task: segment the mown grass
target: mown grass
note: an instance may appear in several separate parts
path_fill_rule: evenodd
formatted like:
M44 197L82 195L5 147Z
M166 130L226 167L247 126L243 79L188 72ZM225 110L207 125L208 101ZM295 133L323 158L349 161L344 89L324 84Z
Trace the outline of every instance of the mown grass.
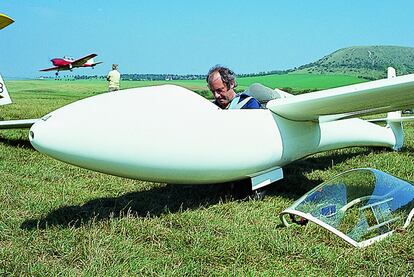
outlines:
M27 139L27 130L0 130L0 275L31 276L79 275L94 276L163 275L169 276L196 275L204 276L229 275L258 276L299 275L327 276L338 275L411 275L414 271L414 252L412 245L414 234L411 229L399 232L387 239L364 249L355 249L330 233L314 225L282 227L278 214L309 189L343 171L358 167L373 167L409 180L414 180L413 160L414 146L414 127L406 124L406 145L400 153L383 149L359 147L321 153L292 164L285 168L285 179L272 185L268 195L263 201L238 199L227 184L195 185L178 185L144 182L105 175L68 165L44 156L33 149ZM1 108L3 118L37 117L74 100L106 91L106 82L16 81L6 83L15 103Z
M238 79L238 83L244 88L253 83L257 82L269 87L274 88L289 88L294 91L311 90L318 90L353 84L365 82L366 80L353 76L343 75L331 75L327 74L319 75L290 73L292 74L273 75L269 75L253 77L247 77Z

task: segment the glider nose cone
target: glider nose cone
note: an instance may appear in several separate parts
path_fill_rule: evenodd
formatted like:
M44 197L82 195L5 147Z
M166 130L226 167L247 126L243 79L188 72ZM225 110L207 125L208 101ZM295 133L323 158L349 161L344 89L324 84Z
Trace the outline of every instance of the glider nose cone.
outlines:
M35 123L30 129L29 134L29 138L30 142L34 148L40 152L44 153L50 143L48 133L47 121L47 116L45 117Z
M38 147L39 143L38 143L41 139L38 138L42 136L37 136L42 132L38 132L41 128L42 130L41 125L43 124L42 120L40 120L34 124L30 129L29 134L29 138L30 142L35 149L39 151Z

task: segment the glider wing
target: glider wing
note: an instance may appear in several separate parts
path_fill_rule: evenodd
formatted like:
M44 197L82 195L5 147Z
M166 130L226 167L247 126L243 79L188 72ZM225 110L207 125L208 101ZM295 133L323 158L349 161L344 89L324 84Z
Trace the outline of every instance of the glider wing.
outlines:
M35 122L39 120L40 119L24 119L22 120L10 120L0 121L0 129L15 129L30 128Z
M302 121L330 121L342 118L370 114L375 114L406 109L414 107L414 74L410 74L389 79L385 79L353 85L330 89L300 95L294 97L271 100L266 107L273 112L281 116L291 120Z

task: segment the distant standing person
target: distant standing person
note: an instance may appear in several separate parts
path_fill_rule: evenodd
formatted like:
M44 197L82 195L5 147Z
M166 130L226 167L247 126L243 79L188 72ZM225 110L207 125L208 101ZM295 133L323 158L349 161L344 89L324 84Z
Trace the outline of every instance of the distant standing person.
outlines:
M107 78L106 78L109 83L109 92L116 91L118 91L120 87L120 74L118 70L118 66L117 64L113 64L112 66L112 70L108 73Z

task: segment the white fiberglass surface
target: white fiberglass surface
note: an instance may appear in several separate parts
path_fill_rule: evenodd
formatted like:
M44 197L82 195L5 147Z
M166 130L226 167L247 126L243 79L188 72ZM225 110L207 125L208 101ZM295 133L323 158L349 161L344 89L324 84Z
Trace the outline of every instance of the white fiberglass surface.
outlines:
M203 183L233 180L274 167L282 154L281 141L277 126L270 111L266 110L221 110L209 101L193 92L183 88L171 85L133 89L99 95L73 103L51 113L32 126L30 139L33 146L39 151L57 159L79 166L115 175L144 180L186 183Z
M389 79L385 79L347 86L330 89L299 95L294 97L271 100L267 105L268 108L279 115L292 120L319 120L320 116L324 116L323 121L327 121L350 116L355 116L365 114L377 114L383 112L387 112L400 110L413 107L414 101L414 74L410 74Z

